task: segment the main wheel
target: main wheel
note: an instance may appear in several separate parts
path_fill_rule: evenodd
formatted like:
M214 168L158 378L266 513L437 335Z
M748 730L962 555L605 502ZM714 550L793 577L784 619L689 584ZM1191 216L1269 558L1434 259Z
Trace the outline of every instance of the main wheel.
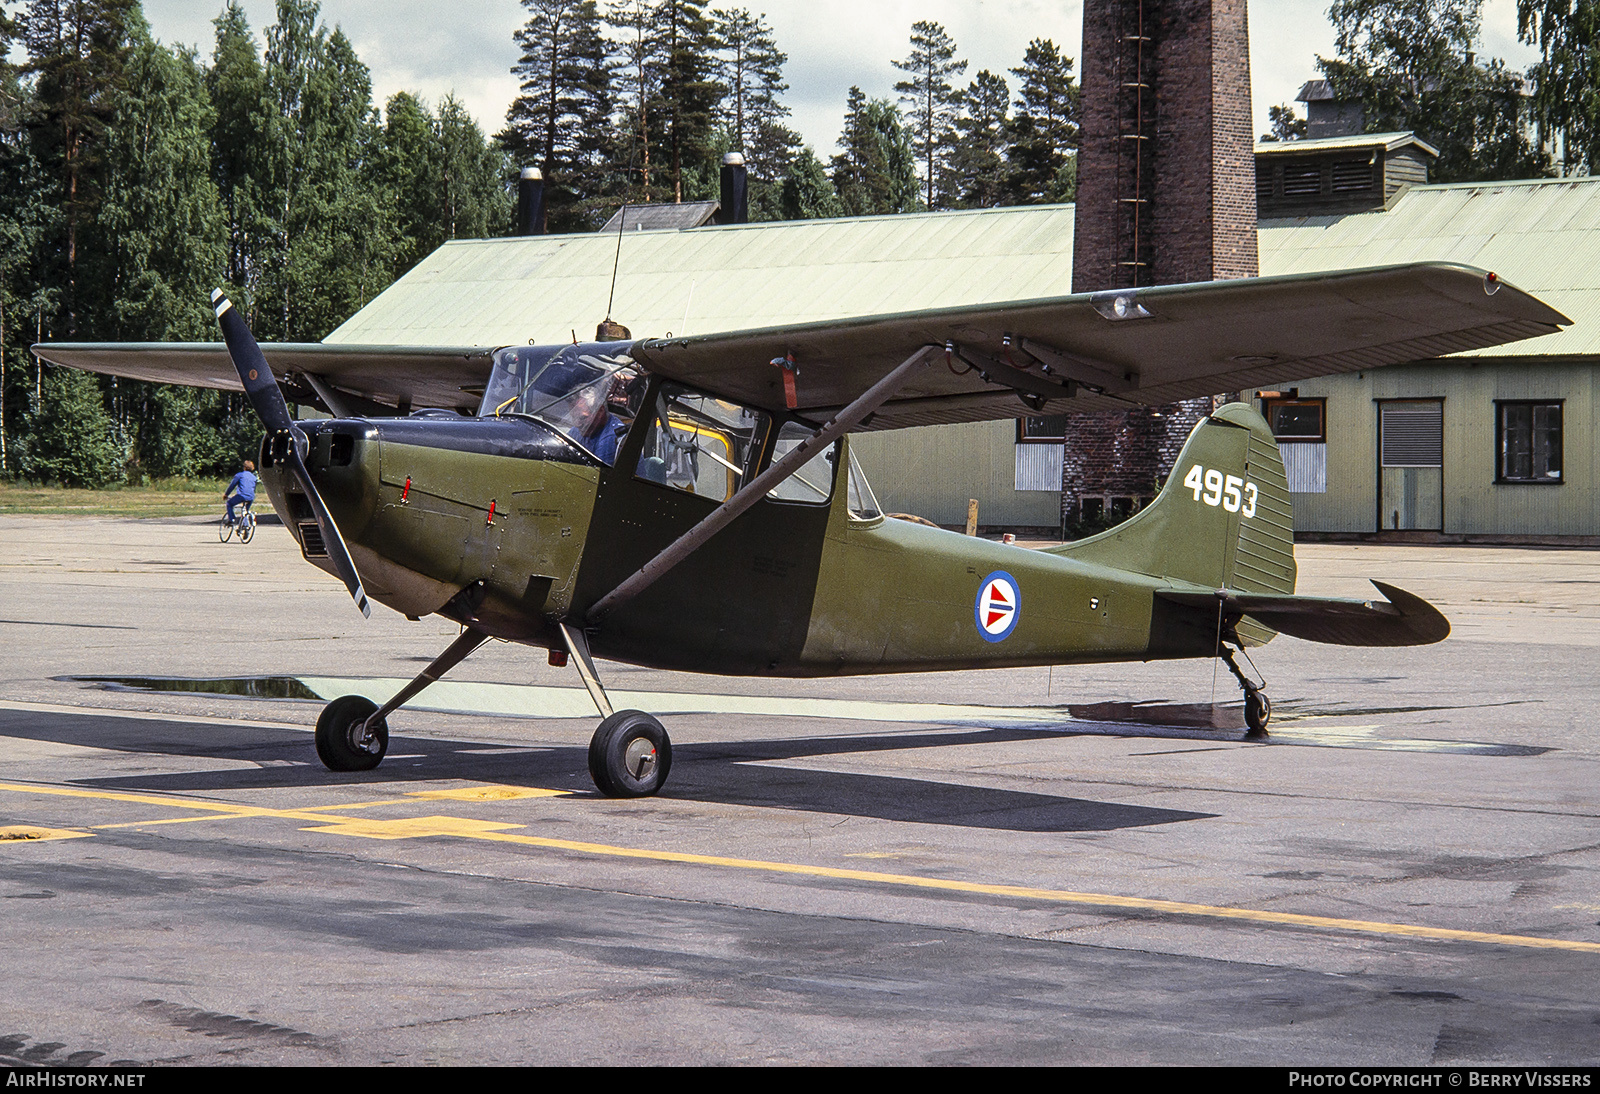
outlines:
M335 771L361 771L373 769L380 763L387 750L388 736L386 721L380 720L371 727L371 736L363 743L362 723L379 708L364 696L348 695L334 700L327 705L319 717L315 733L316 751L325 767Z
M231 538L234 531L234 525L224 517L219 523L218 530L219 542L227 543Z
M1258 690L1252 689L1245 694L1245 717L1251 736L1260 737L1267 737L1267 727L1271 714L1271 704L1267 696Z
M666 780L672 760L670 738L661 723L649 714L635 710L623 710L603 720L591 740L588 756L589 770L598 789L608 797L636 797L653 795L658 792Z
M242 544L249 543L256 531L256 521L252 514L246 512L240 522L238 531L239 539Z

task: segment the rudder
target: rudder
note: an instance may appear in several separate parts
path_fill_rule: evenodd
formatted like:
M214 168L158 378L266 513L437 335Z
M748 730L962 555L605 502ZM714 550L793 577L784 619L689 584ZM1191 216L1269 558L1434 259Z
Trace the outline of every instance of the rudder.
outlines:
M1250 592L1293 593L1297 575L1293 551L1292 507L1282 458L1266 421L1247 404L1230 402L1195 425L1157 499L1133 517L1105 533L1051 550L1058 555L1214 589L1227 588Z

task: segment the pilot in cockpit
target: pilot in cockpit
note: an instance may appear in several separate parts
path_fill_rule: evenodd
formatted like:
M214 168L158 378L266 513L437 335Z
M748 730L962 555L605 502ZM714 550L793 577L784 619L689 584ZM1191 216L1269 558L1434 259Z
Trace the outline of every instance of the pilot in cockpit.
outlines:
M639 377L630 370L622 370L599 382L590 384L575 394L569 417L567 435L607 465L614 465L618 447L634 416L632 388L638 386Z

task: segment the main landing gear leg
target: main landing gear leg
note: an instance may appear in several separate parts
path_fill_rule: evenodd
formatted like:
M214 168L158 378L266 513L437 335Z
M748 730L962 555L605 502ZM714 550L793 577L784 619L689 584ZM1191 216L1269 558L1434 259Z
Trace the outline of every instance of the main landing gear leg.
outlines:
M672 757L670 739L662 724L648 713L635 710L615 711L597 675L586 637L581 629L562 622L559 626L583 682L603 719L591 740L588 755L589 770L597 788L607 797L637 797L655 795L664 784L670 769Z
M389 744L386 716L420 692L465 658L490 636L468 628L416 678L380 708L364 696L348 695L331 701L319 717L315 735L317 754L327 768L337 771L361 771L374 769L381 761Z
M1224 644L1219 644L1219 654L1242 687L1245 701L1245 716L1248 728L1247 739L1261 740L1268 737L1267 727L1271 713L1271 704L1264 691L1265 682L1258 686L1250 681L1242 672L1234 657L1234 651Z

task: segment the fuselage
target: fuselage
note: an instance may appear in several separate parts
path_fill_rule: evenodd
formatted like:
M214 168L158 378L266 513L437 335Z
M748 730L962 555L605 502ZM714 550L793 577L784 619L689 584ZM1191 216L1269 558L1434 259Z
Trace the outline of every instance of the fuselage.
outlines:
M852 487L846 441L833 451L829 497L764 498L635 598L587 629L592 650L601 657L657 667L729 674L808 676L1208 656L1216 644L1199 613L1184 613L1154 596L1167 580L892 519L871 511ZM312 442L307 462L372 598L412 618L435 612L503 639L562 649L557 621L585 624L588 608L723 501L653 480L637 426L623 440L611 466L547 423L521 416L472 418L429 412L402 419L349 419L302 423ZM261 474L270 499L313 563L328 569L310 511L267 444ZM778 430L769 430L749 473L770 461Z

